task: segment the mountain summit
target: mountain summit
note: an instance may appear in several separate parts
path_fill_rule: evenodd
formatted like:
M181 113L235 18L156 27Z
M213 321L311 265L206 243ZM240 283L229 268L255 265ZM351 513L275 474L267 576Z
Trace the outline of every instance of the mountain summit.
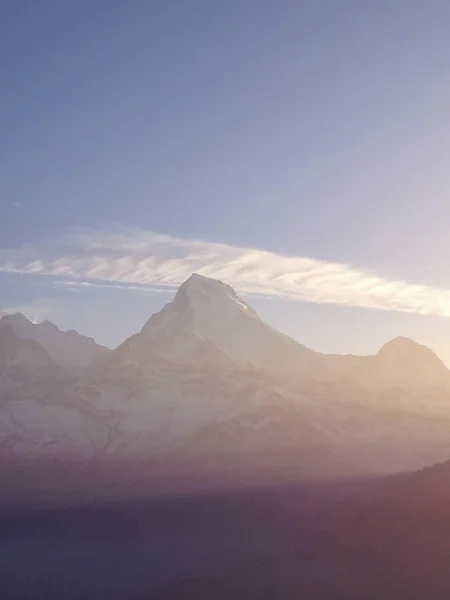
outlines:
M19 339L33 340L41 346L57 364L66 368L78 368L87 366L97 353L107 352L107 349L99 345L91 338L79 334L73 330L69 331L62 331L54 324L50 321L46 320L41 323L36 323L30 320L21 313L4 315L0 320L0 323L10 325Z
M444 387L450 390L450 372L445 365L431 349L406 337L397 337L381 347L374 359L383 369L386 376L390 378L393 383L393 376L398 383L402 382L404 388L407 381L410 387L419 389L425 387L431 389L437 387Z
M194 273L180 287L173 302L179 305L188 303L191 310L204 313L210 310L210 312L219 310L228 312L237 310L259 319L258 315L248 304L238 297L235 291L229 284Z
M235 325L235 320L244 318L246 323L248 318L255 319L262 322L258 315L248 304L238 297L231 286L218 280L208 278L197 274L193 275L181 285L173 301L167 305L158 315L153 315L144 326L142 332L153 331L157 328L170 327L172 319L179 319L182 315L186 320L186 324L195 330L198 335L208 337L209 331L217 329L218 324L217 320L220 319L222 330L225 325L224 321ZM160 316L165 318L155 318Z
M191 362L199 346L207 344L211 351L215 350L240 367L269 369L284 373L302 368L308 362L316 360L316 354L265 323L259 316L243 299L239 297L231 286L220 281L197 274L193 275L181 285L173 301L167 304L161 311L150 318L139 333L126 342L127 347L142 350L146 348L170 358Z
M399 336L389 341L381 347L377 354L378 356L394 358L401 358L399 357L407 358L419 353L424 357L436 356L434 352L428 347L418 343L408 337Z

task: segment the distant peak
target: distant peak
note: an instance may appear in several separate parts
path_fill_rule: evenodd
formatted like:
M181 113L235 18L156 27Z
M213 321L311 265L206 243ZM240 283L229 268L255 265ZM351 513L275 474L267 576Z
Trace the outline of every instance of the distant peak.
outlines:
M167 304L160 313L152 316L143 327L142 331L154 333L165 329L166 332L175 330L180 331L194 330L207 338L210 332L225 328L227 336L233 335L232 331L235 326L238 330L242 326L241 315L260 321L260 317L245 301L238 297L233 288L224 282L194 273L180 286L173 301Z
M221 289L234 292L233 288L229 285L217 279L212 278L202 275L198 273L193 273L180 287L180 289L184 287L190 288L213 289L217 290Z
M237 298L235 291L231 286L219 280L204 276L194 272L180 287L176 295L175 300L178 303L183 300L189 300L195 302L208 302L211 298L224 297L229 297L233 299Z
M23 313L18 312L14 313L5 314L1 319L15 326L20 326L25 327L36 326L40 329L44 328L47 329L60 330L55 324L50 321L46 319L41 322L38 322L28 318Z
M420 352L426 352L434 356L434 352L426 346L418 343L408 337L398 336L382 346L376 355L403 355Z
M186 281L196 282L197 281L205 281L205 282L209 281L213 282L216 281L215 279L211 278L208 277L195 272L191 274L191 276Z
M23 313L17 312L15 313L7 313L5 314L1 317L4 322L20 324L18 323L24 323L33 324L34 322L26 317Z
M48 329L59 330L59 328L52 322L47 319L46 319L40 324L42 325L48 328Z

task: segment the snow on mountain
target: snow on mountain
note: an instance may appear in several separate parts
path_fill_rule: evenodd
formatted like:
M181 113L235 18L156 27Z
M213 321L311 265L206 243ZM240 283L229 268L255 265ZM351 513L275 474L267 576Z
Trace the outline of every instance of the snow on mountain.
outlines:
M107 444L107 428L113 421L109 412L103 413L94 404L91 399L87 400L85 390L81 394L77 385L77 377L68 376L66 370L54 361L43 347L34 340L20 338L10 324L0 320L0 459L5 460L13 455L27 457L44 455L62 458L69 455L81 458L92 457Z
M374 356L340 356L336 355L324 356L324 363L327 367L322 380L322 385L331 393L352 402L362 403L375 408L413 411L422 415L450 415L450 371L432 350L407 338L396 338L386 344Z
M397 337L384 345L378 352L376 356L378 361L382 363L384 367L395 369L407 370L416 375L419 371L421 377L444 376L449 373L447 368L431 349L408 338L404 337Z
M74 331L62 331L54 324L47 320L40 323L35 323L26 318L22 313L4 315L0 320L0 322L10 324L19 338L33 340L37 342L47 351L54 361L66 368L79 367L84 367L88 365L95 356L101 353L107 352L107 349L99 345L91 338L83 336Z
M432 350L405 337L398 337L385 344L379 351L373 361L382 372L391 385L406 388L412 392L424 394L428 391L450 392L450 372L445 365Z
M312 373L314 369L320 368L318 355L266 324L247 303L238 297L232 287L224 283L194 273L179 289L173 301L166 305L161 311L150 318L139 333L125 343L128 350L133 354L145 355L145 351L179 362L191 362L201 347L206 348L207 353L212 352L221 353L222 361L226 359L243 368L265 369L281 373Z
M55 375L58 371L58 367L49 355L45 349L32 339L22 339L17 336L13 327L8 323L0 319L0 380L4 384L8 381L15 381L20 382L39 379L46 376Z
M195 274L181 286L173 301L149 319L142 329L111 353L98 354L84 372L66 371L56 364L41 342L51 339L40 332L53 331L54 339L67 335L46 322L39 330L31 323L31 331L41 334L39 343L15 333L18 321L29 332L30 321L15 315L16 328L8 327L8 319L0 321L0 369L0 448L10 456L80 457L87 460L144 460L164 457L185 463L224 465L230 470L244 465L293 471L298 477L383 472L418 467L450 457L450 373L432 351L401 337L388 343L374 356L326 356L308 349L266 324L228 285ZM75 337L77 349L88 338Z

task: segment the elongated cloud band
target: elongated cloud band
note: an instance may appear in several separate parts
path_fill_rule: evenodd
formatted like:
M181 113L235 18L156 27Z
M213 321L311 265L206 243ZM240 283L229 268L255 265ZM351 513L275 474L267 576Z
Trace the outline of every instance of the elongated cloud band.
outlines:
M301 257L292 257L261 250L195 240L188 240L141 230L116 230L106 231L88 231L71 233L46 243L25 245L16 249L0 249L0 271L47 275L56 277L73 284L88 285L98 281L121 286L178 286L194 272L225 281L233 285L238 291L319 303L327 303L446 316L450 316L450 290L386 278L355 269L347 265Z

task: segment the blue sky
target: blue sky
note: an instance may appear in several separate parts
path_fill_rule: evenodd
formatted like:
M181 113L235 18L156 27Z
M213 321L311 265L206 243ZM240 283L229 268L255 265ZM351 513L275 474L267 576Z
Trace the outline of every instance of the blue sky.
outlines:
M141 326L148 315L161 307L191 268L230 280L269 322L321 351L369 353L394 335L407 335L428 344L450 363L450 268L448 259L450 211L450 127L450 4L445 1L256 0L127 2L95 0L72 2L2 0L0 8L0 309L19 309L35 319L49 318L61 326L93 335L99 342L114 345Z

